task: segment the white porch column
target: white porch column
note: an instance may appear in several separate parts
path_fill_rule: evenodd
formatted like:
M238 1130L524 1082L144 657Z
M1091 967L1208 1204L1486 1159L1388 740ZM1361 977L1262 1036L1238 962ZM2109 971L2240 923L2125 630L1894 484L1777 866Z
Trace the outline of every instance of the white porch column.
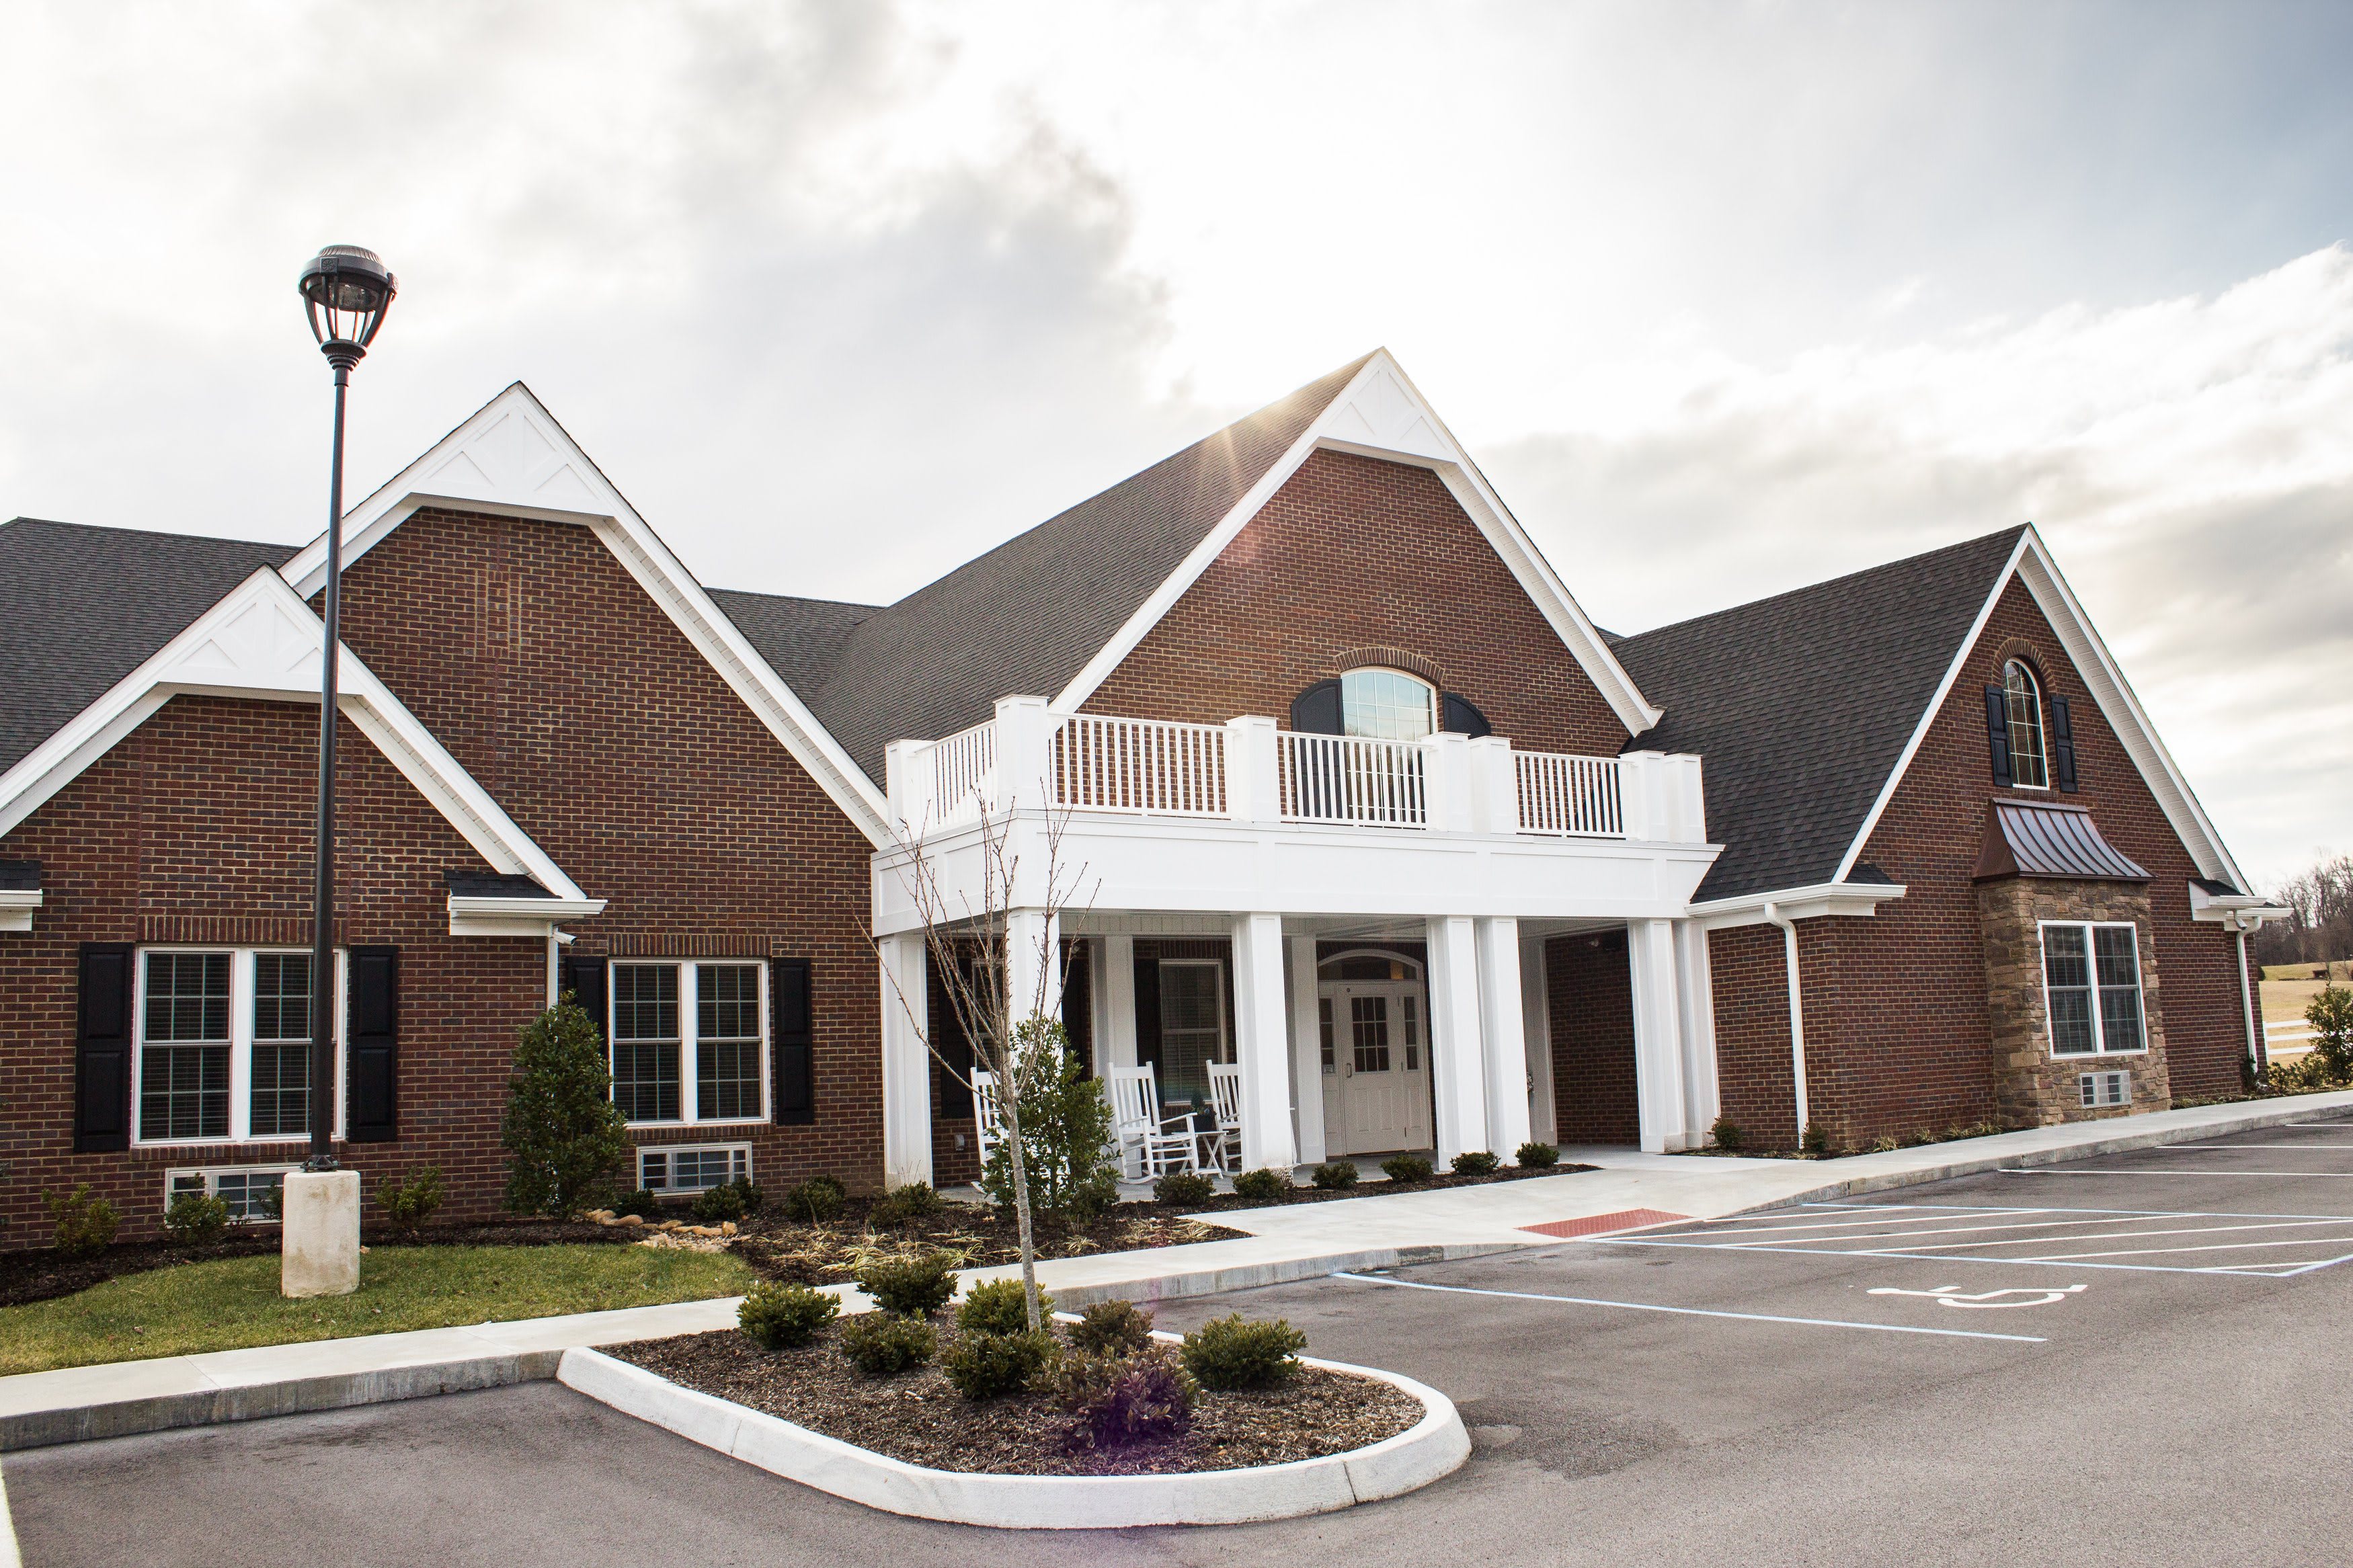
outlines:
M886 1186L894 1188L918 1182L930 1184L933 1177L929 1052L923 1037L928 1029L927 960L923 934L914 931L883 939L881 968L883 1126L883 1178Z
M1036 1014L1059 1019L1061 1003L1059 917L1050 919L1043 910L1018 909L1008 912L1006 926L1006 972L1012 1020L1017 1026Z
M1282 925L1279 913L1250 913L1235 917L1232 927L1238 1061L1241 1068L1241 1165L1245 1170L1270 1167L1289 1171L1296 1162L1292 1129Z
M1521 946L1521 970L1524 1029L1532 1081L1529 1099L1531 1137L1539 1142L1558 1143L1557 1121L1551 1044L1549 986L1544 939L1524 936Z
M1137 1036L1133 936L1114 933L1101 939L1100 951L1103 959L1103 976L1099 990L1103 1001L1104 1028L1099 1037L1099 1060L1105 1074L1113 1069L1134 1069L1137 1064Z
M1486 1087L1487 1146L1508 1162L1521 1145L1530 1141L1529 1089L1530 1073L1525 1030L1517 920L1510 918L1481 918L1474 922Z
M1327 1159L1320 1041L1317 940L1310 934L1289 939L1291 1031L1296 1142L1299 1161L1303 1163L1322 1163Z
M1430 1066L1434 1093L1436 1151L1440 1170L1458 1153L1488 1149L1486 1081L1482 1038L1476 949L1472 919L1466 917L1437 917L1426 921L1430 1023Z
M1680 1007L1685 1131L1691 1139L1686 1147L1699 1147L1719 1115L1719 1104L1711 979L1706 931L1694 921L1673 921L1673 941Z
M1628 922L1629 953L1635 1032L1637 1086L1641 1148L1649 1152L1672 1152L1690 1146L1684 1121L1685 1107L1683 1082L1683 1044L1676 992L1676 969L1672 921L1643 920Z

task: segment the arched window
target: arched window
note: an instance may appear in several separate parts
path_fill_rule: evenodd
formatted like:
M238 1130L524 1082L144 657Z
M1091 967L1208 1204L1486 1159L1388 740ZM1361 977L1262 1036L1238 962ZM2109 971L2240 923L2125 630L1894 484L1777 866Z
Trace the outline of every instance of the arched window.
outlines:
M2021 787L2048 788L2050 782L2045 746L2042 693L2034 674L2024 662L2013 659L2004 665L2004 683L2012 783Z
M1435 689L1418 679L1391 668L1367 668L1347 671L1341 679L1342 731L1348 735L1398 740L1418 740L1436 731Z

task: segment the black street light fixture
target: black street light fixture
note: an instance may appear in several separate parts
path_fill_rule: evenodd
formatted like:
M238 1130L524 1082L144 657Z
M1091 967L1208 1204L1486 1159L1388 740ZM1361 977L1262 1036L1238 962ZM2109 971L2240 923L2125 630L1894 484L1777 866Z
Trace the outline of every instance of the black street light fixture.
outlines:
M373 252L353 246L329 246L306 266L299 281L312 331L333 371L334 415L327 541L314 894L314 935L311 962L311 1052L307 1172L328 1172L338 1168L332 1148L334 1068L333 984L333 863L334 781L340 626L340 561L345 403L350 373L372 343L396 292L396 280Z

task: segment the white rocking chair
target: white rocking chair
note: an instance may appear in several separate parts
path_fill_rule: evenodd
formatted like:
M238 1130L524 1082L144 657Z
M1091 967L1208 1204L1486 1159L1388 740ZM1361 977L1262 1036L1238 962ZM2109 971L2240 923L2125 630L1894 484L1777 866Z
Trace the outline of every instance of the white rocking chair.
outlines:
M1212 1064L1208 1068L1216 1124L1215 1131L1203 1137L1210 1148L1212 1163L1228 1172L1240 1172L1241 1156L1241 1070L1239 1064Z
M997 1079L994 1073L976 1068L972 1076L976 1148L981 1163L985 1167L991 1152L999 1119Z
M1124 1176L1130 1180L1148 1179L1177 1170L1190 1171L1198 1169L1198 1136L1190 1115L1162 1118L1155 1071L1149 1064L1132 1069L1113 1068L1109 1075L1115 1133L1120 1149Z

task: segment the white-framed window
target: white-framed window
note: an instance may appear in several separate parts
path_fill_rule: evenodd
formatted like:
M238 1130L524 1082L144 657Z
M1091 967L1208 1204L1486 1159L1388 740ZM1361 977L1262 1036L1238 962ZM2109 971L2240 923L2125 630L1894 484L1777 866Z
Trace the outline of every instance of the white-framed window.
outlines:
M299 1167L289 1165L193 1168L170 1171L166 1173L164 1200L167 1209L173 1198L185 1192L196 1192L221 1198L227 1205L232 1220L238 1222L276 1221L281 1217L282 1184L285 1176Z
M767 964L742 960L656 961L616 960L609 964L611 1062L614 1100L632 1125L751 1122L767 1120L769 1086Z
M2043 922L2041 926L2049 1037L2054 1056L2133 1054L2147 1050L2147 1035L2138 963L2137 928L2129 922Z
M1157 1083L1165 1098L1207 1103L1210 1094L1208 1066L1228 1061L1223 961L1216 958L1162 958L1158 966L1160 1050Z
M141 949L137 964L132 1088L136 1142L142 1144L239 1143L307 1140L311 1079L311 954L307 950L156 946ZM345 965L339 949L336 963L338 1034ZM337 1052L336 1133L342 1131L341 1051Z
M638 1150L639 1187L655 1193L696 1193L730 1182L752 1181L752 1152L750 1144L726 1145L649 1147Z
M1345 734L1392 740L1418 740L1436 732L1437 692L1429 684L1401 671L1382 668L1365 668L1345 672L1341 679L1342 719Z
M2006 662L2003 676L2012 784L2021 788L2047 789L2050 783L2041 690L2034 673L2023 661L2014 659Z

